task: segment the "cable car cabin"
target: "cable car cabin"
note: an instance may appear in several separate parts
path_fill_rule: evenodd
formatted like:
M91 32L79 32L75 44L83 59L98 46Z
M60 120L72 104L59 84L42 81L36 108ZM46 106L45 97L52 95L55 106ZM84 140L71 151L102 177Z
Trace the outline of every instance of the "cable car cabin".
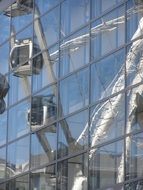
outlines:
M56 112L57 110L56 105L53 100L54 96L55 95L43 96L39 95L32 98L32 101L31 108L28 112L28 121L30 124L30 117L31 119L31 124L32 130L38 129L40 127L47 125L49 122L50 121L56 118Z
M43 63L43 61L42 54L41 54L38 56L32 61L32 53L33 51L37 52L38 50L38 49L35 45L33 48L33 44L31 40L30 39L26 39L24 40L16 41L12 49L11 48L10 57L10 66L11 70L13 70L14 75L19 77L28 76L32 74L39 74L41 69L42 69ZM33 61L33 65L32 63Z

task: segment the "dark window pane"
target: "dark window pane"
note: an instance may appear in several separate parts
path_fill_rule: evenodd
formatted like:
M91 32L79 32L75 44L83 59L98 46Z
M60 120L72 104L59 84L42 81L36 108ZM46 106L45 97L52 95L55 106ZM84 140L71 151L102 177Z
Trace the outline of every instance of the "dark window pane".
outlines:
M37 167L44 164L48 163L54 160L55 160L56 154L56 145L57 147L56 140L57 142L56 137L57 137L56 132L56 125L53 125L46 128L36 132L36 133L32 135L31 144L31 166L32 168Z
M89 161L89 180L90 188L88 189L92 190L99 189L105 187L113 187L110 185L123 182L124 178L124 146L123 141L117 141L119 142L115 142L109 145L106 145L100 148L90 150Z
M68 153L72 153L77 152L84 149L86 146L87 148L88 138L88 113L87 111L88 110L84 111L60 121L58 139L58 156L61 157L67 155Z

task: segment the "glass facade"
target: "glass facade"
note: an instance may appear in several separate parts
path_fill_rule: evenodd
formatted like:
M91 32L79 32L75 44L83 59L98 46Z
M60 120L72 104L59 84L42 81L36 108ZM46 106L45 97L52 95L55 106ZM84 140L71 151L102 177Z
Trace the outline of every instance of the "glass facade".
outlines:
M143 63L142 59L143 41L143 0L14 0L1 0L0 5L0 109L0 190L143 190L143 184L143 79Z

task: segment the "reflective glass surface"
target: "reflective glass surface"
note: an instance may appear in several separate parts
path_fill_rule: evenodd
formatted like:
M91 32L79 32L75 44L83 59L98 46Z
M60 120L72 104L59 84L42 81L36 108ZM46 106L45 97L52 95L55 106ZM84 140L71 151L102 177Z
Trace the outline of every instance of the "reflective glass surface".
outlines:
M121 183L124 179L124 146L123 141L118 141L113 143L96 149L92 149L90 150L89 161L89 188L90 190L101 189L104 187L108 187L112 189L112 184Z
M89 62L89 33L88 28L84 28L86 29L83 29L74 35L62 41L61 45L60 46L60 75L63 76L69 73L70 72L74 71L79 68L83 66Z
M2 147L4 148L0 148L0 181L3 181L5 178L6 164L6 147Z
M12 27L13 28L15 32L17 32L21 29L23 28L31 22L32 22L33 10L33 0L27 0L23 1L19 2L21 3L16 2L12 4L10 12Z
M142 177L143 169L143 161L142 157L143 153L143 133L140 133L136 135L128 136L126 139L126 180L129 179L135 178L138 177Z
M143 103L142 99L143 95L143 85L139 85L138 87L132 89L127 92L127 118L128 116L127 121L126 133L130 133L134 131L134 132L138 130L142 130L143 122Z
M143 127L143 80L142 52L143 48L142 31L143 0L14 0L0 0L0 190L142 190L143 168L142 139Z
M10 17L5 15L5 12L4 12L0 14L0 18L1 22L0 29L1 30L0 35L0 44L1 44L5 41L10 37Z
M128 46L127 50L126 61L126 70L127 84L129 85L133 85L143 81L143 71L142 73L143 67L142 57L143 55L142 51L143 49L143 41L141 37L140 39L139 39L131 44L132 45Z
M78 189L87 190L87 167L88 167L87 163L87 159L86 154L82 154L84 155L77 156L59 163L58 164L58 190L69 190L74 189L72 190Z
M52 161L55 160L56 156L56 145L57 147L56 140L57 135L56 132L56 124L53 124L53 125L39 131L38 131L32 135L31 142L31 168L38 167L41 165L43 165Z
M32 80L33 88L33 92L35 92L48 85L57 81L57 77L58 69L59 57L58 59L59 52L57 46L54 46L48 50L44 51L40 54L37 55L33 60L33 76Z
M7 160L7 177L11 177L20 174L29 170L29 141L29 136L26 137L21 139L13 143L8 145Z
M143 2L139 0L140 1L129 0L127 3L127 39L128 41L133 40L134 40L139 37L143 34L142 30L142 26L143 18L142 20L143 13L142 9L143 5Z
M124 107L125 102L125 98L124 94L119 94L119 95L95 106L93 107L92 108L90 112L90 143L91 147L96 146L96 145L112 139L115 139L123 135L124 134L125 118L125 105Z
M91 5L92 9L91 11L92 13L92 18L95 18L103 14L103 13L108 11L113 8L117 5L123 1L125 0L91 0L92 6Z
M143 180L140 180L136 181L129 183L126 184L124 190L135 190L139 189L139 190L143 189Z
M31 177L31 190L56 190L56 170L55 165L50 166L46 167L45 167L41 169L33 171L32 170Z
M48 10L52 8L60 2L60 0L42 0L38 1L40 0L35 0L35 13L37 8L38 9L40 14L42 15L43 14L48 11Z
M46 47L48 47L58 41L59 37L59 7L58 7L45 14L41 17L39 17L39 13L40 14L38 10L35 10L34 19L35 17L34 26L34 43L40 44L39 45L40 49L46 49Z
M31 77L29 76L22 77L18 77L16 76L12 73L10 76L10 82L9 97L9 104L11 104L11 105L26 97L30 95L31 91Z
M28 175L24 175L24 176L19 177L10 181L6 184L6 189L9 190L29 190L29 176Z
M88 105L88 94L89 88L88 73L88 69L86 69L79 72L78 72L67 78L62 81L61 80L60 86L60 90L59 107L60 113L61 115L65 115L71 113Z
M91 29L91 58L92 60L104 55L115 49L124 44L125 38L125 25L124 8L122 7L113 11L94 22L93 23Z
M120 51L115 53L105 58L100 61L93 64L92 63L91 70L91 101L94 102L100 99L102 99L123 89L125 84L124 73L125 73L124 64L124 50L122 50Z
M2 145L6 143L6 135L7 131L6 133L7 129L7 111L5 112L1 115L0 116L0 132L1 130L0 135L0 145Z
M4 45L0 47L0 55L1 59L0 64L0 73L4 74L8 72L9 64L9 43L10 42L4 44Z
M6 190L4 182L3 184L0 184L0 189L2 190Z
M48 125L52 122L56 120L57 114L57 89L56 85L53 85L49 87L37 94L32 97L31 108L29 114L29 120L31 117L31 130L34 131L40 129L40 128Z
M89 12L89 8L90 2L89 0L67 0L63 2L61 6L61 37L65 37L65 36L78 28L84 24L86 24L89 20L89 16L90 16Z
M60 121L60 123L58 131L58 157L62 157L68 154L70 154L76 152L77 152L86 148L88 143L88 114L87 110L84 111L79 113Z
M11 108L8 113L9 113L8 126L8 141L14 140L15 139L26 134L30 131L30 123L29 114L30 108L29 99L19 104L14 107Z

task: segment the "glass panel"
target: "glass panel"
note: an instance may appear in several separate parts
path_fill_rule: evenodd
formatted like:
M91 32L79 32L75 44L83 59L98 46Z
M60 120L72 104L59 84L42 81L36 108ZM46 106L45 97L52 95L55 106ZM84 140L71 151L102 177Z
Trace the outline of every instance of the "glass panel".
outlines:
M1 44L9 38L10 34L10 18L7 14L6 16L6 10L5 12L0 14L0 22L1 20L0 31L1 31L0 34L0 44Z
M61 52L60 61L60 75L63 76L68 73L73 71L83 66L89 62L89 35L88 28L84 28L86 29L83 29L74 35L67 39L62 41L62 43L60 46L60 54Z
M121 7L111 12L105 16L104 16L100 19L94 22L91 27L91 52L92 60L97 59L97 58L106 54L124 44L125 34L125 22L124 11L123 7Z
M61 122L60 120L58 139L58 156L61 157L62 157L68 154L68 153L72 153L77 152L84 149L86 146L87 148L88 138L88 111L86 110L84 111L79 113L63 120Z
M55 160L56 156L56 150L57 142L56 144L57 139L56 128L56 124L53 125L48 127L42 130L38 131L34 134L32 135L31 144L31 166L32 168L36 167L40 167L39 166L50 162L54 160Z
M7 183L6 188L8 190L29 190L29 176L27 175L23 176L22 176L12 180Z
M27 171L28 169L29 171L29 146L30 142L29 140L29 136L28 136L13 143L8 145L7 162L7 177L11 177L16 175Z
M30 95L31 91L31 77L26 76L21 78L22 77L18 77L13 74L10 74L10 82L9 97L9 104L11 105L26 97Z
M92 13L92 18L95 18L103 14L104 12L109 10L115 6L116 6L120 3L124 1L125 0L92 0L92 7L91 5L92 11L91 9Z
M132 43L127 49L126 62L127 84L128 85L133 85L143 81L143 71L142 73L143 67L143 63L142 59L143 55L143 40L141 37L140 39Z
M6 164L6 147L2 147L4 148L0 148L0 181L1 181L5 180L5 176Z
M90 114L90 139L91 147L109 140L117 138L123 135L124 134L125 118L125 98L124 94L118 94L120 95L116 96L115 97L97 105L94 107L92 107Z
M16 76L19 77L26 78L32 74L32 61L30 60L32 56L32 49L33 45L32 34L33 29L31 24L29 27L28 27L24 30L16 35L15 35L11 38L11 42L10 59L10 68L13 72L15 77ZM12 32L13 34L13 31Z
M60 87L60 94L59 107L61 115L64 114L66 115L67 114L71 113L88 105L89 87L88 74L88 69L85 69L67 78L62 81L61 80Z
M126 133L129 133L133 131L142 130L143 124L143 85L139 85L139 86L129 91L128 90L127 97L127 122Z
M143 2L139 0L133 1L135 0L129 0L131 1L127 1L127 39L128 41L133 40L141 35L142 35L142 18L143 10L142 12Z
M142 177L143 171L143 161L142 157L143 153L143 133L141 133L139 134L130 136L126 138L126 178L127 180L130 179L138 177Z
M4 182L3 184L0 184L0 190L6 190Z
M0 73L3 74L7 73L8 72L9 64L9 43L8 43L4 44L4 45L0 47L0 60L1 58L0 65Z
M143 188L143 180L137 180L139 181L134 181L127 184L125 186L124 190L142 190Z
M6 139L7 129L7 111L1 115L0 116L0 146L6 143Z
M55 165L51 165L53 166L49 166L38 170L32 172L31 177L31 190L56 190L56 170Z
M89 15L90 17L89 11L89 7L90 1L88 0L66 0L68 1L64 1L61 6L61 36L64 37L71 32L75 30L81 26L81 25L86 24L89 20Z
M57 98L57 89L56 85L53 85L44 90L32 97L32 102L31 109L29 113L29 120L31 115L31 127L32 131L37 130L42 127L45 126L49 125L52 122L56 120L57 114L57 102L56 104Z
M91 69L91 102L94 102L111 95L123 89L124 87L125 80L124 79L124 50L120 50L122 51L117 52L94 64L92 64Z
M86 154L82 154L84 155L77 156L59 163L58 164L58 190L79 190L77 189L87 190L87 167L88 169L87 162L87 156Z
M0 86L1 90L1 96L0 94L1 98L0 97L1 104L0 113L3 114L5 112L8 105L8 99L10 91L11 85L10 87L8 75L1 75L0 73L1 83L1 88Z
M38 10L35 12L35 16L36 20L34 22L34 44L38 44L41 50L46 49L53 44L58 41L59 37L59 7L58 7L54 9L41 17L39 17L40 14Z
M90 150L89 161L89 189L92 190L99 189L105 187L113 187L110 185L123 182L124 178L124 153L123 155L124 149L123 151L124 147L123 141L119 141L108 145L106 145L97 149L94 149Z
M34 58L33 61L33 92L35 92L48 85L51 83L52 83L56 82L57 78L58 69L59 59L59 54L58 47L56 46L52 47L54 48L50 48L50 49L43 52ZM36 72L34 72L35 69Z
M38 9L40 14L42 15L44 13L56 5L61 1L59 0L53 0L55 1L51 0L42 0L38 1L40 0L35 0L35 13L37 8Z
M23 28L31 22L32 22L33 16L33 0L26 0L24 1L18 1L12 4L10 13L12 20L12 26L15 31L16 32L17 32L22 28Z
M30 101L31 100L27 100L19 104L14 107L13 107L9 110L8 127L8 140L10 141L24 135L29 132L30 128L29 115L30 105L28 101Z

